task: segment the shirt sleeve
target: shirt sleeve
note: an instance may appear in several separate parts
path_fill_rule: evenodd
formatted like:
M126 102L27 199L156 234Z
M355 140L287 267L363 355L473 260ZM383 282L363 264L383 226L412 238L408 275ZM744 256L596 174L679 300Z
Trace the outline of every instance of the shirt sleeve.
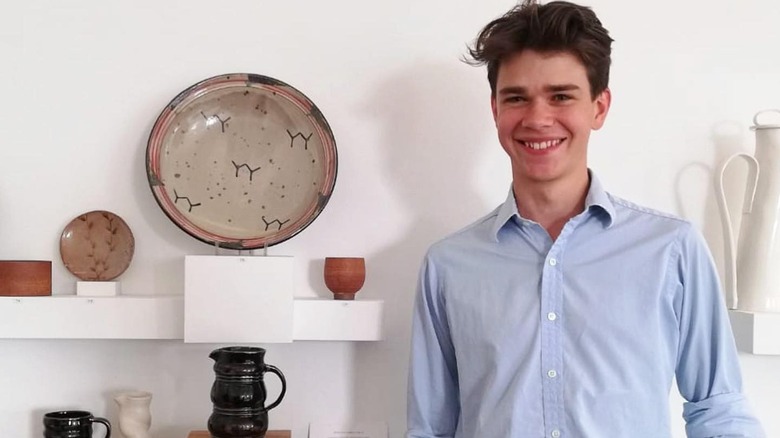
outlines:
M450 335L448 320L436 270L429 256L425 260L420 272L413 316L407 407L407 438L441 438L454 437L460 413L457 368L454 348Z
M765 434L742 392L741 373L736 349L716 270L709 251L703 238L692 226L685 230L680 242L678 263L676 267L678 280L677 289L679 300L678 317L680 334L676 373L678 389L685 400L683 414L686 424L686 433L689 438L737 437L752 438L764 438Z

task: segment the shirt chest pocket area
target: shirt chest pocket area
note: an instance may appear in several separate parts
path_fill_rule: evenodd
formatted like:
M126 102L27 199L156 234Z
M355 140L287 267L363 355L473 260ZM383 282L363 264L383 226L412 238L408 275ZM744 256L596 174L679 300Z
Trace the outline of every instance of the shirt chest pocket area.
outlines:
M481 278L469 281L460 281L458 285L449 287L445 305L447 310L450 331L454 344L477 349L486 354L510 345L516 346L534 339L540 317L539 284L539 276L534 280L527 276L510 278L506 277Z

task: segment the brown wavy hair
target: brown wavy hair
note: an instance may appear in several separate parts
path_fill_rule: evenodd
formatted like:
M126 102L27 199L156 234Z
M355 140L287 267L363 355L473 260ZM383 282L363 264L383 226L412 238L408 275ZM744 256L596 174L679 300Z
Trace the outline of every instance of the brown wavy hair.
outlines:
M586 70L590 86L591 97L594 98L608 87L611 58L611 44L613 40L596 15L590 8L565 1L555 1L542 5L535 0L526 0L488 24L480 32L473 45L468 49L470 58L465 61L472 65L487 65L487 75L493 96L495 96L498 71L502 61L511 55L527 49L543 52L565 52L573 54L581 61Z

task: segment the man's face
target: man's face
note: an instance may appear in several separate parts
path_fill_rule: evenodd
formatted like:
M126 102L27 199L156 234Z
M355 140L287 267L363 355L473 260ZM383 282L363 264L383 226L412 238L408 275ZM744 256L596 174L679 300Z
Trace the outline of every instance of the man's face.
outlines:
M513 178L519 184L550 183L564 180L587 170L587 146L591 130L598 129L603 125L610 105L611 96L608 89L592 99L586 69L575 56L566 52L541 52L525 50L502 60L498 71L495 96L490 100L500 142L511 159Z

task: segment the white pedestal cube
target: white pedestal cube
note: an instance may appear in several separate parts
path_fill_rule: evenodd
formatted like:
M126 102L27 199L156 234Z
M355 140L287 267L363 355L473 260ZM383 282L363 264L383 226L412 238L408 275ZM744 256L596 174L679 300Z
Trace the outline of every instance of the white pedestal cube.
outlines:
M759 355L780 355L780 337L777 336L780 331L780 313L751 312L736 310L728 310L733 332L738 349L744 352Z
M184 341L196 343L273 343L293 342L293 331L294 259L290 257L268 256L185 256Z
M356 300L342 301L330 299L296 299L294 307L294 340L324 341L328 340L375 341L383 339L383 317L384 301L376 300Z
M103 297L108 296L115 296L119 295L120 289L120 283L117 281L77 281L76 286L76 296L95 297L99 296Z

